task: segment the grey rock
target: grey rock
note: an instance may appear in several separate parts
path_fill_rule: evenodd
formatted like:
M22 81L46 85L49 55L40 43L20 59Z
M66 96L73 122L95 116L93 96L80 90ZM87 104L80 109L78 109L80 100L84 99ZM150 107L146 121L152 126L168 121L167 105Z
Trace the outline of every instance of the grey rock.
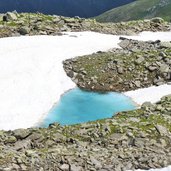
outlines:
M82 26L86 28L90 28L91 27L91 23L85 20L81 23Z
M159 78L155 78L153 82L154 84L158 86L164 84L164 79L160 77Z
M18 139L23 139L30 135L31 134L29 130L23 129L18 129L13 131L13 135Z
M157 68L157 66L152 66L152 65L148 67L149 71L155 71Z
M124 49L127 48L130 43L131 42L127 39L126 39L122 41L121 41L118 45Z
M40 142L41 141L45 138L44 137L42 134L35 132L34 132L29 136L26 138L34 141L35 140L36 140Z
M8 136L10 137L6 137L8 138L4 141L7 143L15 143L17 141L16 137L12 136Z
M151 21L155 23L163 23L164 21L162 18L158 17L154 18L152 18Z
M30 33L30 29L29 28L25 26L26 27L23 27L19 29L19 33L22 35L25 35Z
M13 20L17 20L17 15L15 13L11 12L7 12L4 16L3 19L7 21Z
M28 150L25 152L26 156L31 157L35 155L35 151L31 150Z
M160 44L161 48L171 48L171 42L161 42Z
M77 21L73 18L64 18L65 23L75 23Z
M163 57L166 57L167 56L166 53L162 52L160 52L159 55Z
M134 62L137 64L142 64L140 63L144 62L145 58L141 56L142 57L140 57Z
M70 70L70 71L67 72L67 75L71 78L75 77L74 76L74 72Z
M144 144L144 139L142 138L135 138L135 143L134 141L135 145L136 146L140 148L144 147L145 143Z
M27 149L31 147L31 141L29 140L24 140L20 141L17 141L14 145L14 149L18 151L23 149Z
M60 169L63 171L69 171L70 168L68 164L64 164L60 166Z
M164 64L163 64L161 65L160 66L159 71L162 73L168 73L170 71L170 67L168 65Z
M101 162L96 159L92 156L90 158L91 162L95 167L97 169L101 169L102 167L102 166Z
M141 107L143 108L146 107L153 107L153 104L150 102L144 102Z
M155 83L156 86L160 86L164 84L166 82L162 81L159 81Z
M132 117L128 119L131 121L134 122L140 122L140 119Z
M5 15L1 14L0 15L0 21L3 21L3 16Z
M135 81L134 83L136 87L139 87L137 88L141 87L141 82L139 81Z
M71 164L71 171L83 171L82 167L74 165L75 164Z
M168 129L165 127L161 125L157 125L155 126L156 130L161 134L159 135L167 135L168 133Z
M117 71L119 74L123 74L124 73L124 69L122 67L118 67L117 70Z

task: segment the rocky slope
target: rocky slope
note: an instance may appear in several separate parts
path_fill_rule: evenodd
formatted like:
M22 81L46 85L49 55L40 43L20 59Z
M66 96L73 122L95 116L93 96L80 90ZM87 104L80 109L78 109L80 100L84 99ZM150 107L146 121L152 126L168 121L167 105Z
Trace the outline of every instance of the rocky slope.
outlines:
M111 118L83 124L63 127L56 123L51 125L47 128L40 128L20 129L12 131L0 131L0 170L29 170L80 171L91 171L95 170L106 171L124 171L130 169L144 169L165 167L171 164L171 96L164 97L156 104L152 104L147 102L142 105L141 109L119 113ZM113 49L109 52L101 52L88 56L80 57L64 61L64 67L68 75L81 87L105 91L111 89L120 91L134 89L149 86L153 84L159 85L170 81L171 57L171 42L163 43L159 41L153 42L140 42L122 38L120 45L124 50ZM91 30L106 33L119 34L121 33L134 34L144 30L161 31L165 31L170 29L170 24L158 18L146 21L140 21L124 23L110 24L100 24L93 20L89 20L77 18L69 18L54 16L47 16L40 14L21 14L9 13L1 16L0 27L0 36L3 37L7 36L36 35L40 34L51 35L61 34L61 31L76 31Z
M83 171L88 170L118 171L139 168L144 169L164 167L171 164L171 114L171 96L168 96L161 99L161 101L156 104L144 103L142 108L134 111L120 113L113 118L79 125L62 127L57 124L53 124L46 128L32 128L25 130L21 129L13 131L3 132L5 131L0 131L0 170L52 170L56 171L60 170L67 171Z
M170 24L159 18L155 18L151 20L143 20L127 22L115 23L117 24L111 23L107 23L105 24L96 22L95 20L89 19L84 19L76 17L77 18L70 18L57 16L45 15L41 14L21 13L22 14L8 12L7 14L1 14L0 17L0 37L12 36L29 35L54 35L59 34L64 31L92 31L110 34L131 35L144 31L165 31L170 30Z
M154 41L144 42L122 38L122 40L119 45L123 48L122 50L118 49L114 49L109 52L99 52L95 54L90 55L71 59L64 61L64 68L67 74L79 87L90 90L103 91L123 91L134 90L141 87L148 87L154 85L160 85L167 82L171 82L171 42L167 42Z
M1 0L0 3L0 13L4 13L8 11L12 11L16 10L19 12L41 12L47 14L54 14L59 15L72 17L74 16L87 17L91 17L96 16L108 10L134 1L135 0L105 0L104 4L104 0L76 0L78 1L72 0L23 0L8 0L8 2L5 0Z
M151 18L156 17L161 17L168 21L171 20L171 0L149 0L151 1L145 0L138 0L136 1L120 7L115 8L100 15L96 17L97 21L104 22L114 22L129 21L134 20Z

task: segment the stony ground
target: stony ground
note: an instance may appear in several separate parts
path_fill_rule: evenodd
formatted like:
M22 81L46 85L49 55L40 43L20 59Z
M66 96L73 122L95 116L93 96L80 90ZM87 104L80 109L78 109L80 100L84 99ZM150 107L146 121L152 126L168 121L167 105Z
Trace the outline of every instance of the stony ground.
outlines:
M0 37L14 36L25 35L55 35L59 34L64 31L94 31L104 33L128 35L132 35L143 31L166 31L170 29L171 27L170 23L166 22L160 18L155 18L150 20L146 20L142 21L143 20L136 21L116 23L104 23L106 24L96 22L94 19L83 19L78 17L72 18L70 18L59 16L44 15L39 13L35 14L29 13L23 13L19 14L14 12L14 13L8 12L10 13L4 14L0 14Z
M163 98L156 104L144 103L140 109L133 111L119 113L112 118L78 125L62 127L58 124L53 124L46 128L40 128L20 129L13 131L0 131L0 170L4 171L19 170L38 171L36 170L44 171L51 170L56 171L60 170L67 171L124 171L130 169L139 169L158 168L167 166L171 164L171 95ZM76 58L64 61L64 67L66 72L80 87L102 91L112 90L123 91L149 86L154 84L159 85L170 81L171 77L170 73L171 67L171 43L151 42L139 42L122 38L120 45L124 50L114 49L107 53L99 52L93 55ZM170 24L158 18L150 20L127 22L129 23L103 24L98 23L94 20L90 20L77 18L70 18L55 16L48 16L41 14L26 14L8 13L0 15L0 37L27 35L52 35L61 34L62 31L95 31L114 34L135 34L142 31L166 31L170 29Z
M120 113L116 116L112 118L84 124L72 126L62 127L58 124L54 124L47 128L33 128L25 130L21 129L5 132L0 130L0 170L42 170L86 171L90 170L93 171L97 170L104 171L118 171L139 168L143 169L164 167L171 164L171 96L168 96L161 99L161 101L156 104L144 103L142 108L134 111Z
M157 41L153 42L151 41L147 42L143 42L139 41L120 38L124 40L122 40L119 45L124 49L114 49L109 52L99 52L95 54L69 59L63 62L64 64L64 68L67 74L79 87L90 90L103 91L110 91L108 90L117 91L123 91L134 90L141 87L148 87L154 85L159 85L163 84L167 82L171 82L171 42L163 42Z

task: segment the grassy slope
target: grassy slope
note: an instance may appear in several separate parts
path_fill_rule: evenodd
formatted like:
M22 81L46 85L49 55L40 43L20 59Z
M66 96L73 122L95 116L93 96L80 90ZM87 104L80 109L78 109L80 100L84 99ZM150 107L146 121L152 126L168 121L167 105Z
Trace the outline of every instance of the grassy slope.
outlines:
M115 8L102 14L102 15L96 17L97 21L104 22L116 22L134 20L148 18L157 17L161 17L167 20L171 20L171 0L162 0L162 3L161 0L138 0L134 2L117 8Z

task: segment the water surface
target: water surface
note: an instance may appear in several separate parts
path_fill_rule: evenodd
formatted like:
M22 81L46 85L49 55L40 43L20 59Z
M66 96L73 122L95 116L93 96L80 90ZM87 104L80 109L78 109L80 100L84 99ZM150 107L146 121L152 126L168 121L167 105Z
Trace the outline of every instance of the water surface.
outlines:
M123 111L132 110L136 108L136 107L132 100L123 94L111 92L109 93L99 93L84 91L80 89L76 88L69 91L63 95L57 105L53 107L53 108L45 119L43 123L43 126L47 126L51 123L57 122L61 124L62 125L69 125L91 121L94 121L100 119L109 118L111 117L118 112Z

